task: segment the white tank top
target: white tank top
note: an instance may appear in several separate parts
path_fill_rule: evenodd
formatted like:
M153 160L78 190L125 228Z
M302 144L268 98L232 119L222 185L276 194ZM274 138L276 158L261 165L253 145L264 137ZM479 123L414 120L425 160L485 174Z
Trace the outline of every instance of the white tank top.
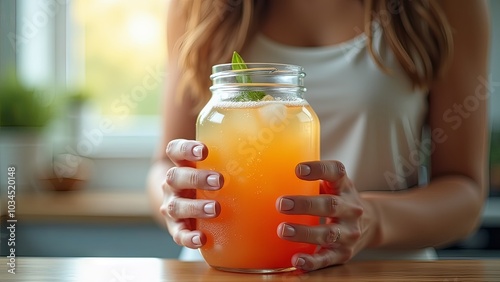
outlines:
M306 74L305 84L307 88L305 97L320 118L321 128L321 159L326 160L339 160L344 164L348 175L360 191L377 190L401 190L418 185L420 137L427 108L426 94L414 89L383 38L381 28L375 23L373 41L374 49L382 58L385 65L393 72L389 75L384 73L375 64L366 47L366 36L362 34L346 42L334 46L316 47L292 47L275 42L259 33L242 55L246 62L255 62L295 64L304 67ZM356 256L354 260L398 259L431 260L436 258L435 250L431 248L416 250L364 250ZM179 257L182 260L203 260L198 250L183 248Z
M339 160L344 164L348 175L360 191L375 190L399 190L418 185L418 174L420 167L419 145L422 128L427 108L426 94L421 91L413 89L410 81L398 63L393 53L383 39L381 28L375 23L373 40L374 48L392 74L386 74L377 67L366 47L367 37L363 34L338 45L319 47L293 47L274 42L259 33L247 50L242 54L246 62L266 62L294 64L304 67L306 73L305 84L307 91L304 96L320 118L321 128L321 159L326 160Z

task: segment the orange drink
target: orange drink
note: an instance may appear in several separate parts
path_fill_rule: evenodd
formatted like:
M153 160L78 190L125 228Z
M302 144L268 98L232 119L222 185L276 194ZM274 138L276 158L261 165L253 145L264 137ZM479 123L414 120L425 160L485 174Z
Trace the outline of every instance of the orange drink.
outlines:
M208 264L216 268L229 271L262 273L292 270L291 257L297 253L313 253L317 246L304 243L291 242L278 237L277 228L280 223L287 222L308 225L317 225L319 221L318 217L303 215L285 215L277 211L276 204L277 198L284 195L317 195L319 191L319 182L300 180L295 174L295 167L300 162L319 159L319 122L317 116L305 100L301 99L282 99L267 101L247 101L243 102L211 100L198 117L197 128L197 139L207 145L209 152L207 159L198 163L197 168L218 171L224 176L224 186L218 191L197 190L197 198L217 200L221 206L221 213L217 218L197 220L198 227L207 237L207 243L200 250Z

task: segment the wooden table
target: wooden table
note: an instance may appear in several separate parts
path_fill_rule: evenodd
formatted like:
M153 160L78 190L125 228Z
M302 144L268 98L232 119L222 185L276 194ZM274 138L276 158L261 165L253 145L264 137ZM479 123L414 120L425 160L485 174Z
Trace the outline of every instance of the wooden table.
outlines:
M8 273L9 267L7 257L1 257L0 262L0 281L5 282L11 281L34 282L69 282L73 281L92 282L128 282L143 281L147 282L164 281L199 281L228 282L269 281L291 282L340 281L378 281L382 282L426 281L454 282L463 281L500 281L500 259L482 260L441 260L424 262L420 261L387 261L351 262L341 266L332 267L308 273L290 272L291 273L262 275L256 274L242 274L223 272L211 268L203 262L182 262L175 260L170 260L150 258L31 258L25 257L16 258L15 274Z

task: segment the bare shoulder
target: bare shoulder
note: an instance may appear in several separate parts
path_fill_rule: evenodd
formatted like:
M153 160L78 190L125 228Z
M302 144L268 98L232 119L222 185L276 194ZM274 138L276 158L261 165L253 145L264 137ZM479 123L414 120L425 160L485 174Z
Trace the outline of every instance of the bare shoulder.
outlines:
M452 13L457 11L461 14L482 10L482 12L487 14L488 4L488 0L473 0L475 1L465 0L460 1L452 0L437 0L437 1L445 12L450 12Z
M168 6L167 23L167 43L169 55L174 55L174 48L177 43L178 39L182 37L186 30L187 16L186 9L186 5L188 5L191 0L170 0Z
M486 70L490 49L490 23L488 7L488 2L485 0L463 1L445 0L440 0L439 2L442 9L450 26L453 38L453 55L451 65L451 70L447 75L457 78L457 76L463 76L465 73L459 70L470 70L481 74Z
M439 3L450 24L455 37L459 42L473 37L484 40L489 37L489 26L490 24L488 8L488 2L484 0L462 1L446 0L440 0Z

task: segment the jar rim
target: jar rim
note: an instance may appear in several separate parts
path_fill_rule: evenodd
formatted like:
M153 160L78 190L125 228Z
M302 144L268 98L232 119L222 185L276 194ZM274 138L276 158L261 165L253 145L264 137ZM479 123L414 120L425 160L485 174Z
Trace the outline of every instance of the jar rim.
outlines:
M241 69L237 68L233 69L234 64L229 63L227 64L220 64L212 66L212 73L209 78L215 83L213 84L218 84L228 78L245 75L243 76L257 77L255 76L265 77L276 76L287 77L297 79L291 85L303 85L302 79L306 76L304 69L302 66L288 64L274 63L246 63L241 65L245 65ZM227 81L223 82L227 84Z
M278 71L294 73L301 75L305 75L304 68L298 65L278 63L243 63L239 65L244 65L244 68L236 70L233 70L233 66L236 64L230 63L225 63L223 64L217 64L212 67L212 76L220 73L224 73L230 71L244 71L261 70Z
M267 66L274 66L279 67L285 69L295 69L302 70L302 72L304 68L302 66L293 64L277 63L269 63L255 62L251 62L249 63L241 63L245 65L249 68L251 67L249 66L260 66L258 67ZM231 69L234 64L235 63L225 63L221 64L217 64L212 67L212 69L221 68L225 69L227 68ZM239 63L237 63L237 64L241 64Z

